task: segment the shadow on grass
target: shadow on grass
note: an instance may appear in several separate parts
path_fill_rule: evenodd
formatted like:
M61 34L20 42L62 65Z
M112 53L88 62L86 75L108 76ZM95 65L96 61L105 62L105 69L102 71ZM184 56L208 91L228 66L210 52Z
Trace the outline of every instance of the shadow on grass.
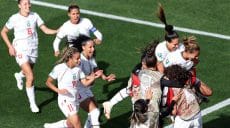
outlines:
M56 93L52 91L48 88L44 87L35 87L36 92L37 91L41 91L45 92L52 93L52 97L48 99L47 99L38 105L38 106L40 110L41 112L42 110L42 108L52 102L56 100L57 100L57 95L58 97L57 93Z
M128 128L129 126L129 117L131 116L131 112L132 111L128 112L114 118L109 119L111 120L106 120L106 119L102 122L106 122L104 123L102 123L101 128Z
M229 128L230 118L230 116L226 114L225 116L225 114L221 114L219 117L219 118L212 120L204 124L203 123L203 128Z

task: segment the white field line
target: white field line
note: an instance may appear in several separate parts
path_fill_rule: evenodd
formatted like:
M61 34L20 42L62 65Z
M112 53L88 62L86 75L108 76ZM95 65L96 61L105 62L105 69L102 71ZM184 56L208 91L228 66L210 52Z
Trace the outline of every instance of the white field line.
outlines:
M110 19L117 20L139 24L150 26L161 28L164 28L164 25L162 24L142 20L131 18L120 16L118 16L110 14L102 13L94 11L87 10L83 9L80 9L81 13L91 15L97 16ZM207 36L212 37L223 39L230 40L230 36L226 35L219 34L217 33L213 33L197 30L186 28L178 27L174 26L175 30L179 31L184 32L195 34ZM53 8L64 10L67 10L68 8L68 7L63 5L59 5L51 3L46 2L38 1L31 0L31 3L35 5L43 6Z
M227 99L216 104L201 111L202 116L204 116L215 111L227 106L230 105L230 98ZM173 125L167 125L169 126L165 126L164 128L172 128Z

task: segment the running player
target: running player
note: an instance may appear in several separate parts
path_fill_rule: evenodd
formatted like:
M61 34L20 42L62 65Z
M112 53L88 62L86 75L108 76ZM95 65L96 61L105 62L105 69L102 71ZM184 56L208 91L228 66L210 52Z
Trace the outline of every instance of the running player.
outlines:
M90 34L93 33L96 37L96 39L94 39L95 44L100 44L102 40L102 36L101 32L94 27L91 21L87 18L81 18L80 15L80 10L79 6L75 5L70 5L68 9L68 15L70 19L63 24L60 28L59 32L57 34L55 39L53 43L54 53L55 51L55 56L58 56L59 54L59 45L62 39L65 37L67 38L67 41L71 43L72 41L77 39L77 38L80 34L83 35L90 37ZM79 43L78 48L82 46Z
M85 74L82 71L79 66L80 62L80 52L75 48L71 47L67 47L64 51L62 57L58 62L58 63L53 69L48 78L46 82L46 85L52 90L57 93L58 93L58 103L59 107L63 113L67 118L67 120L62 120L58 122L54 123L48 123L44 124L44 128L59 127L69 127L80 128L81 126L80 120L78 115L77 114L79 108L78 93L79 93L77 87L80 86L80 82L81 82L83 86L87 86L91 85L95 78L95 74L91 74L86 78ZM54 83L55 79L57 82L58 88Z
M1 35L8 48L9 54L11 56L15 56L17 62L21 69L20 73L15 73L14 75L17 81L17 86L19 90L23 90L23 78L26 77L26 90L27 96L29 100L30 106L32 112L39 112L39 109L36 104L35 100L34 81L33 68L35 63L38 56L38 37L36 28L37 26L46 34L56 34L57 31L55 30L50 29L46 27L43 21L37 13L33 12L30 11L31 7L31 5L30 0L18 0L18 2L19 12L11 16L1 31ZM12 44L10 40L8 37L7 33L14 28L14 37L13 42Z

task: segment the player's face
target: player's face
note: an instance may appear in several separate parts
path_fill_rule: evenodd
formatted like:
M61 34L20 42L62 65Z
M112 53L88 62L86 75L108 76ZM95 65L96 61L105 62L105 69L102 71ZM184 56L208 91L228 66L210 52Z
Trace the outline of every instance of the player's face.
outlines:
M76 24L79 22L80 17L80 13L79 9L75 9L75 8L71 10L68 14L68 15L70 18L71 23Z
M70 60L72 63L72 64L74 67L79 65L80 63L80 54L81 53L77 52L76 53L75 52Z
M191 53L188 54L189 60L198 60L199 58L199 51L193 51L195 52Z
M167 48L168 46L169 51L174 51L178 48L179 44L179 38L174 38L176 39L172 39L170 43L167 43Z
M91 40L87 42L85 46L81 47L83 48L83 51L84 55L90 58L93 56L94 50L94 42Z
M19 9L20 7L20 12L25 13L29 13L30 11L31 5L30 0L21 0L20 4L18 4Z

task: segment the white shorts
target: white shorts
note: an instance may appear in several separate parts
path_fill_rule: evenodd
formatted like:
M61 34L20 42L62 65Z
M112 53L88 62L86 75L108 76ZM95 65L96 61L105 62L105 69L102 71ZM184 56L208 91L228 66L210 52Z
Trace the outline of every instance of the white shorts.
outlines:
M202 128L202 116L200 111L199 113L192 118L193 119L187 120L183 120L178 116L176 116L174 126L173 128Z
M90 88L84 87L79 87L78 101L80 102L80 103L86 99L94 96Z
M74 101L70 101L63 98L58 98L58 104L60 109L66 117L73 115L78 113L79 109L79 103Z
M32 63L36 63L36 60L38 56L38 48L36 47L31 47L29 46L27 41L25 40L17 40L19 41L15 41L14 40L13 45L16 51L16 57L15 55L16 61L20 66L25 63L27 62Z

